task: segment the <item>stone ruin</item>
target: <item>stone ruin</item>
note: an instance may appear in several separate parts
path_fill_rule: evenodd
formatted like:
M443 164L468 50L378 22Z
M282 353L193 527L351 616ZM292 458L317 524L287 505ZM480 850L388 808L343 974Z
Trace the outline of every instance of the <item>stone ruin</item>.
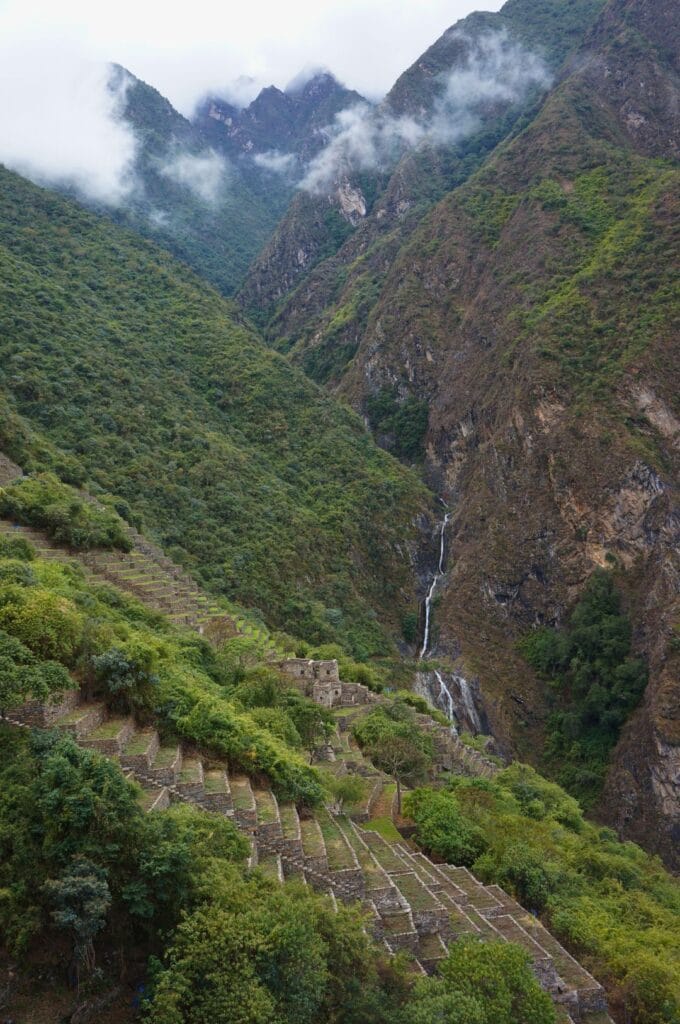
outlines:
M349 707L377 702L379 697L363 684L340 681L338 663L335 659L322 661L298 658L291 658L279 663L281 671L292 677L303 694L326 708L341 707Z

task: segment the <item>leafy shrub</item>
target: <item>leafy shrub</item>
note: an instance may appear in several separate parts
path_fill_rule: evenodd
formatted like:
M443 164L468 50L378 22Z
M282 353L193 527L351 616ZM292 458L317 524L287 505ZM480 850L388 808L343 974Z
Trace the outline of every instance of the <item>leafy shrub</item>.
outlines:
M126 933L157 933L178 923L182 911L189 909L199 896L200 873L211 863L237 863L247 857L247 844L227 819L183 806L146 816L137 800L137 787L126 781L117 766L94 752L78 747L70 737L55 733L27 733L2 727L0 775L0 938L16 954L26 950L32 938L47 927L49 911L56 911L55 923L75 928L75 940L89 947L93 935L105 925L112 939L116 925ZM100 913L90 915L89 926L98 925L88 935L88 909L80 900L90 879L104 880L111 905L111 915L100 901Z
M9 559L0 563L0 586L10 582L22 586L32 586L37 582L37 578L34 572L28 564L24 561Z
M92 664L96 679L105 686L106 692L112 699L111 703L119 710L127 711L134 707L150 706L158 678L155 672L156 653L152 647L138 643L129 644L125 649L118 647L113 647L103 653L92 658Z
M5 559L5 558L30 562L36 556L32 545L26 539L19 537L8 537L4 535L0 535L0 558Z
M487 844L480 829L469 822L462 814L454 799L448 794L441 794L433 790L420 789L406 795L405 806L406 813L415 820L417 827L417 839L427 849L450 863L462 866L471 866L484 851Z
M42 528L56 541L78 549L103 548L118 548L125 551L131 550L132 544L123 522L115 511L84 500L52 474L45 473L22 478L0 491L0 515L26 525Z
M407 705L415 709L418 713L427 715L440 724L449 726L450 722L444 713L432 707L424 697L407 690L398 690L398 699Z
M417 982L412 1000L398 1018L398 1024L432 1024L436 1021L448 1024L555 1024L556 1015L550 996L542 990L532 972L528 954L513 943L483 942L478 939L463 937L452 945L436 976Z
M44 701L68 689L73 685L70 677L62 666L52 661L39 661L27 647L15 638L0 629L0 714L31 699Z
M70 666L74 664L82 634L83 618L76 610L72 602L41 587L22 588L6 586L0 589L0 627L16 637L40 658L58 661Z
M480 832L484 850L470 866L484 882L501 884L527 907L540 912L550 930L599 977L623 993L637 1024L660 1024L680 1020L680 955L675 938L677 916L680 911L680 885L655 859L631 843L621 843L612 831L587 823L573 798L526 765L514 764L490 780L454 778L446 791L417 790L408 796L408 805L415 822L418 842L456 862L461 855L458 837L470 828Z
M233 871L215 878L209 900L181 923L161 964L157 968L146 1018L150 1024L200 1024L205 1021L228 1021L232 1024L314 1024L320 1022L388 1024L394 1002L383 980L390 971L378 975L376 952L364 933L360 916L341 905L335 915L326 901L302 887L273 885L254 877L244 882Z

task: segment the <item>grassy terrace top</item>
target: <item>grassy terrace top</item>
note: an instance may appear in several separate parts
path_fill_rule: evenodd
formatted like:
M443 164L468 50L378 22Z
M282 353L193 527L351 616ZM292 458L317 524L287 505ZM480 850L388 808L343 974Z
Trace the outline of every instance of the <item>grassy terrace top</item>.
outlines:
M413 596L405 545L414 534L414 517L428 508L429 496L417 476L376 447L358 417L329 397L281 357L267 348L228 302L159 249L0 168L0 448L26 469L50 469L72 484L88 479L94 489L122 496L124 513L145 521L171 555L183 561L217 591L260 609L270 621L316 642L338 639L365 654L386 649L386 637L372 609L394 624L404 610L404 592Z

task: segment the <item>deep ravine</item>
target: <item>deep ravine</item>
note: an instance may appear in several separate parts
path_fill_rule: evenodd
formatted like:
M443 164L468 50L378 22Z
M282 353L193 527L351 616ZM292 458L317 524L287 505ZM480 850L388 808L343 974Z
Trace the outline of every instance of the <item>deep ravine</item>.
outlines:
M462 725L474 734L484 731L471 687L467 679L457 672L453 675L434 669L433 673L439 688L438 694L434 690L434 679L428 683L426 674L422 676L422 685L430 701L444 711L451 724L451 731L456 734ZM432 616L432 603L440 581L445 574L446 552L446 529L454 512L440 499L446 510L439 527L440 534L439 559L425 598L425 618L422 645L419 654L419 660L424 660L430 651ZM453 694L444 676L449 676L458 692L457 699Z

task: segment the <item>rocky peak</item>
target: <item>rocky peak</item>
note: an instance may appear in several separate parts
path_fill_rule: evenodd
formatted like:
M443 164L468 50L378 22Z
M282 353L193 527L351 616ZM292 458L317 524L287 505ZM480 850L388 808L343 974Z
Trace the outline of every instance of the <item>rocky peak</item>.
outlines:
M273 85L264 88L248 106L239 110L221 97L207 96L196 112L195 123L209 131L213 143L233 155L248 153L266 153L274 150L292 154L302 162L314 155L325 142L324 129L331 125L338 111L363 101L359 94L345 87L327 70L311 76L298 76L284 91Z

